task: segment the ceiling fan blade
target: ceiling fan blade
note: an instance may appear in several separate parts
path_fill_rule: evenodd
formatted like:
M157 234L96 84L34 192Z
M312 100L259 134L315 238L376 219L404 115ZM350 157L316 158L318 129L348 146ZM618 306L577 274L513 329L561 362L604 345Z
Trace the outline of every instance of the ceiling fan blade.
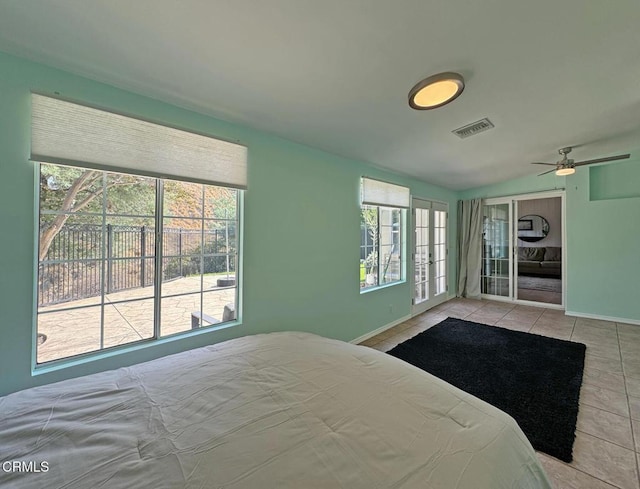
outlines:
M557 166L557 164L553 163L536 162L532 162L531 164L546 165Z
M539 176L540 176L556 171L556 169L552 169L550 170L549 170L538 175Z
M626 159L630 157L630 154L626 154L622 155L619 155L601 158L576 162L572 165L575 166L580 166L597 163L617 160Z

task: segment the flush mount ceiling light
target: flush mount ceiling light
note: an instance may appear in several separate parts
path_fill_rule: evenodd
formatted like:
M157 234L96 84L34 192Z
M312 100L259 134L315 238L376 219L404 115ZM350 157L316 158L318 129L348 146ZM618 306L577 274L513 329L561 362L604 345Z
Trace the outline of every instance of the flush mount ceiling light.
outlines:
M464 79L460 74L451 72L444 72L426 78L415 85L409 92L409 104L413 109L420 110L428 110L440 107L452 101L460 95L464 89Z

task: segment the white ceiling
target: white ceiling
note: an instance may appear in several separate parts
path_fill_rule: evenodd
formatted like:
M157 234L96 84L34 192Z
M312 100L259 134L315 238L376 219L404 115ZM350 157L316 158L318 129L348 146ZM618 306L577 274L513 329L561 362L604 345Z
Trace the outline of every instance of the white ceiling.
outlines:
M193 0L0 0L0 49L152 97L255 128L337 154L389 168L452 189L465 189L539 172L529 161L556 161L558 147L582 144L571 155L578 160L640 150L640 2L636 0L438 0ZM466 90L454 103L433 111L414 112L407 105L407 92L419 79L443 71L457 71L466 78ZM487 116L496 128L461 141L450 131Z

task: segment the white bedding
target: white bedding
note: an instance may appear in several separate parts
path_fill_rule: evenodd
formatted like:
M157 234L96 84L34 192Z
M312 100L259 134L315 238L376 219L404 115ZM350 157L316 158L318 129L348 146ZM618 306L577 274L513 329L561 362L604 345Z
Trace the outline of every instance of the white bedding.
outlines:
M550 487L531 446L511 416L400 360L368 348L303 333L274 333L245 337L125 368L25 390L0 399L0 461L48 462L48 471L36 473L0 472L0 486L15 488L296 488L364 488L521 489Z

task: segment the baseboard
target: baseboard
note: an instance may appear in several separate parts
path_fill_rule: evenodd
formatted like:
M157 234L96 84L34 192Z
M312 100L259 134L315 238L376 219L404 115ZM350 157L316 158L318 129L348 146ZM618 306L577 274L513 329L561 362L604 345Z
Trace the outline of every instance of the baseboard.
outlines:
M584 313L566 310L564 315L580 317L590 319L602 320L636 325L640 325L640 320L636 319L625 318L606 316L594 314Z
M375 330L365 334L361 336L350 341L350 343L354 344L358 344L385 331L389 329L410 319L411 319L411 315L407 315L383 326Z

